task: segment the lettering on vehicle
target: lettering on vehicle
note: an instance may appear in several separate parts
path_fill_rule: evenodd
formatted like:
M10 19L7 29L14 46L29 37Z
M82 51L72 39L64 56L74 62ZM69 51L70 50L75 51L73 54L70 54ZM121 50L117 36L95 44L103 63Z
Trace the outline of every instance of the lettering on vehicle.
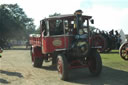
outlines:
M53 46L61 46L62 45L62 41L58 38L54 38L53 43L52 41Z

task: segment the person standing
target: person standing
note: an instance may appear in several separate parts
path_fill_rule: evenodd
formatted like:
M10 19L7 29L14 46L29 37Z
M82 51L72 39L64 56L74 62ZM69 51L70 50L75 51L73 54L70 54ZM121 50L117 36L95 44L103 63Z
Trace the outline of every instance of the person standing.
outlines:
M3 50L0 46L0 53L4 52L3 51ZM0 59L2 57L1 53L0 55Z

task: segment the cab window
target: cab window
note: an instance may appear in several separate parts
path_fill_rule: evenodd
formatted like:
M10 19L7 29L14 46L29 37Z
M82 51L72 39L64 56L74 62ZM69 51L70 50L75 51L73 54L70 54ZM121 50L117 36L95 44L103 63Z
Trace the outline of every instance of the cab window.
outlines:
M64 34L63 25L63 20L51 20L50 19L49 24L50 35L60 35Z

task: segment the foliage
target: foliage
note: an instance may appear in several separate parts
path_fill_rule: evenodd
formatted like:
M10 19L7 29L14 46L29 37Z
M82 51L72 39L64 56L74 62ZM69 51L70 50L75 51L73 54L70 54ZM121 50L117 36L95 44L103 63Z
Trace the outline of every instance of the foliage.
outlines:
M35 34L40 34L40 27L39 27L35 30Z
M49 15L49 17L58 16L62 14L58 13L54 12L56 13Z
M28 18L24 11L22 11L24 10L17 5L19 4L4 4L0 5L0 42L6 42L13 39L22 40L20 39L25 39L29 38L27 36L31 33L35 31L35 26L33 22L33 19L32 18Z

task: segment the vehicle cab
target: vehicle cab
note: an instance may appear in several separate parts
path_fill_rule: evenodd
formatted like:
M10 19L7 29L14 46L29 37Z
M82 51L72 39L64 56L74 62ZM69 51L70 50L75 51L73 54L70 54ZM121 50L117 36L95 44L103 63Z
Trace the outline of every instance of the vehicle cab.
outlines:
M71 49L72 48L72 44L75 39L78 39L84 37L82 38L86 38L86 40L88 40L89 34L89 21L91 18L91 16L83 15L81 14L83 13L77 12L75 14L63 15L56 16L44 19L40 21L41 38L42 42L42 53L51 53L55 51L59 51Z

